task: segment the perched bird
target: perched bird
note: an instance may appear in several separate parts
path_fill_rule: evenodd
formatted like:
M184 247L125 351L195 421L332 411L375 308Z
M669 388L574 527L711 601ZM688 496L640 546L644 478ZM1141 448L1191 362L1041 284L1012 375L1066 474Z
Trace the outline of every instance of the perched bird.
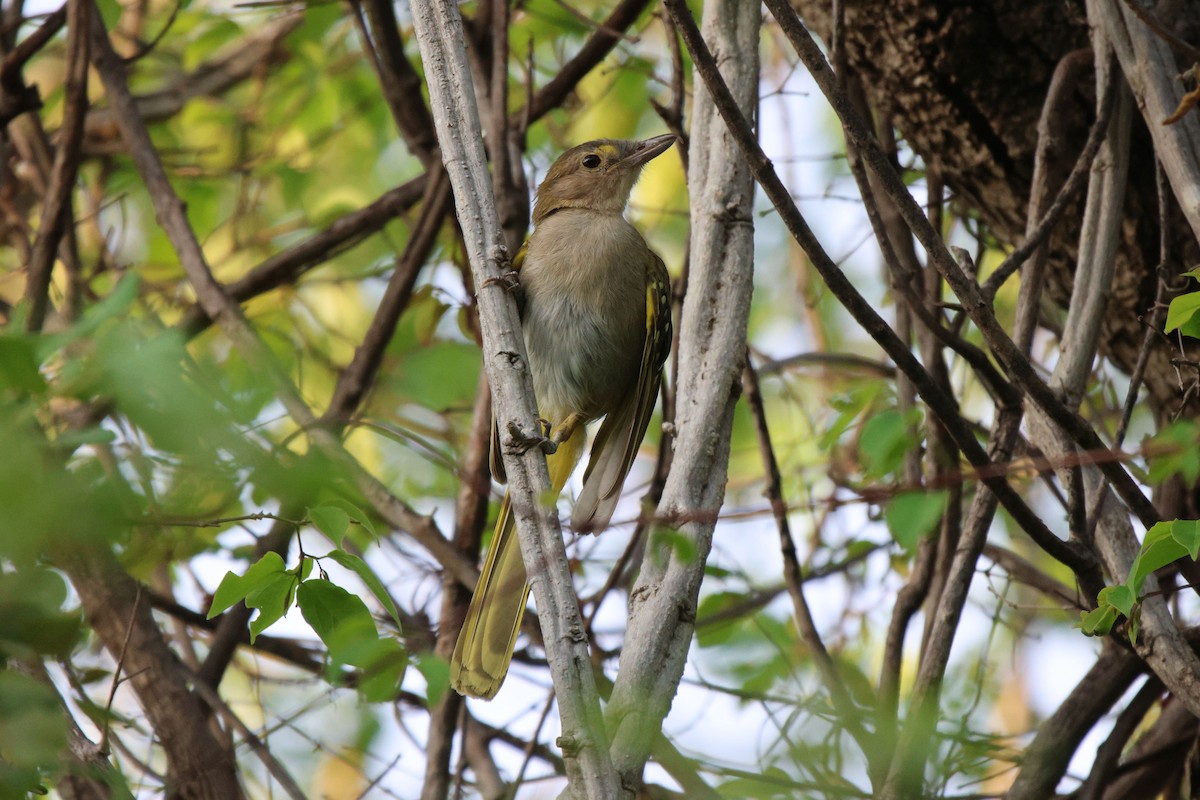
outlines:
M666 134L642 141L596 140L572 148L557 158L539 187L532 218L535 230L514 260L523 292L522 325L540 416L550 424L550 437L559 447L547 460L553 492L560 492L580 459L586 438L585 423L602 418L571 521L575 530L598 531L608 524L653 411L671 341L669 276L664 264L624 216L630 193L645 164L671 147L677 137ZM508 670L529 591L509 500L506 494L487 556L452 658L451 684L460 694L491 699L500 688ZM492 474L504 480L496 433L493 443Z

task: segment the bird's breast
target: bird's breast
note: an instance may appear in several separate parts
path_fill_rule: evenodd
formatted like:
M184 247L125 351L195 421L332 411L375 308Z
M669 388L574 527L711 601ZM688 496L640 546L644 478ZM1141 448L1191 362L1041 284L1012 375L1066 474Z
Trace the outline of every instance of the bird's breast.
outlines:
M541 221L531 237L521 271L521 281L525 294L523 328L541 414L555 424L570 413L581 413L592 419L608 413L632 390L638 374L645 335L645 282L649 251L639 232L621 216L576 210L562 210Z

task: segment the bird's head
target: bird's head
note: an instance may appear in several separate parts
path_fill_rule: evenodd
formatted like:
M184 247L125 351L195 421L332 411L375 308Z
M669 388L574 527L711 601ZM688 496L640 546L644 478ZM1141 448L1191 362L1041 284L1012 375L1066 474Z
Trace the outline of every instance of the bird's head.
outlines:
M645 164L668 149L676 140L675 134L667 134L640 141L616 140L607 139L591 141L577 146L563 153L552 165L538 189L533 218L535 224L555 211L568 208L579 208L608 213L622 214L628 201L631 190Z

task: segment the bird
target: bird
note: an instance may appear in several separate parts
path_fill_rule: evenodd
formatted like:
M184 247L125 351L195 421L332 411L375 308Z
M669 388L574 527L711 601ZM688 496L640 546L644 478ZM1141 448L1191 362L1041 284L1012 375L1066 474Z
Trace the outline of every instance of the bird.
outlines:
M654 408L672 338L670 278L666 266L624 214L631 191L646 164L672 147L677 136L666 134L639 141L598 139L568 149L553 163L539 187L532 215L534 230L512 262L519 279L522 330L539 412L557 449L546 458L552 490L556 498L579 463L585 446L587 423L601 419L572 516L573 529L591 533L607 527ZM508 494L502 502L491 543L451 659L451 685L459 694L491 700L499 690L508 671L529 591ZM504 482L497 427L493 424L492 473Z

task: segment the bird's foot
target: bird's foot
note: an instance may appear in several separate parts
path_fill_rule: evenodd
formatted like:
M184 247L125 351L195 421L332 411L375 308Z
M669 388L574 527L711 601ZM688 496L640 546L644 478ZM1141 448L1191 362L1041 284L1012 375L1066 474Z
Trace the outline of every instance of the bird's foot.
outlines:
M483 281L483 286L498 285L510 294L520 289L521 285L518 271L513 270L508 270L497 276L488 278Z
M551 425L547 420L538 419L538 432L532 433L521 429L517 423L510 421L507 426L507 431L509 435L506 445L510 452L522 455L535 446L539 447L545 455L551 455L557 451L560 440L555 440L552 434Z

